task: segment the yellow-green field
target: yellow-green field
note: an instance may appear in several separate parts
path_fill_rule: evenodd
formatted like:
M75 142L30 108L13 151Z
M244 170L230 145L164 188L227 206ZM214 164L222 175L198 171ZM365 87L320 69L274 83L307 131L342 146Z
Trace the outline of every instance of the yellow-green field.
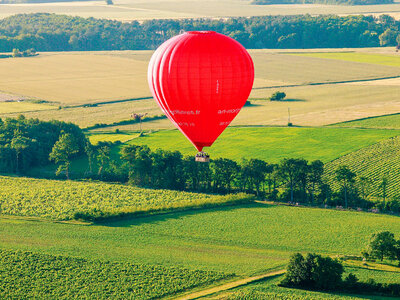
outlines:
M21 113L33 111L52 110L56 109L55 108L55 107L50 105L44 104L39 104L23 101L25 102L0 102L0 115L4 114Z
M312 53L299 53L293 54L297 56L310 57L338 60L345 61L363 63L375 64L379 65L392 66L400 67L400 56L394 53L391 55L387 55L368 53L346 52L316 52Z
M383 13L392 15L398 17L400 10L400 4L386 5L370 5L360 6L299 4L295 5L251 5L251 0L207 0L205 1L193 0L118 0L112 5L107 6L104 1L89 1L57 3L25 4L2 5L0 13L0 18L19 13L29 13L44 12L73 15L85 17L105 18L125 21L150 19L216 17L247 16L278 15L283 15L310 14L314 15L323 14L369 14L378 15Z

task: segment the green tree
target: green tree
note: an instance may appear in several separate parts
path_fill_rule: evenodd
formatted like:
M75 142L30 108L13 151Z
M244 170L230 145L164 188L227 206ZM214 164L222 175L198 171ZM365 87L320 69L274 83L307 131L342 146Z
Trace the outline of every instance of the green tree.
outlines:
M271 101L281 101L286 97L286 93L278 91L273 94L272 95L270 98Z
M322 177L324 170L324 165L321 160L316 160L312 162L311 163L308 168L308 187L309 193L311 196L311 201L313 204L314 200L314 197L316 189L322 184Z
M212 161L210 166L213 171L213 177L214 187L216 190L223 189L229 192L231 191L231 187L233 181L237 175L240 169L239 165L234 161L229 159L223 158L219 158Z
M109 146L104 145L97 149L97 161L99 165L98 172L98 176L100 176L100 178L103 178L103 175L105 171L109 167L110 163L110 154L111 150Z
M382 232L376 233L372 235L369 246L369 256L373 258L377 258L382 261L386 257L392 260L397 257L397 247L398 241L395 241L394 234L388 231L384 231Z
M301 182L303 178L305 178L308 171L308 162L303 159L283 159L279 166L280 177L285 181L286 181L289 186L290 190L290 201L294 203L294 191L299 182Z
M389 182L388 175L387 177L386 175L382 177L381 182L379 186L379 188L381 192L381 196L384 202L386 201L387 195L387 187Z
M309 288L321 290L335 290L342 284L342 276L344 269L341 263L329 257L323 257L319 255L309 253L305 258L299 253L295 253L290 259L285 276L280 285L284 286L293 287Z
M358 183L360 194L362 198L362 199L367 200L369 195L370 195L371 190L371 186L372 182L371 181L368 177L362 176L361 175L358 179Z
M29 147L31 141L30 139L23 136L19 133L18 133L12 138L11 143L11 148L15 150L16 158L16 168L15 172L18 173L19 173L20 169L20 158L22 151Z
M344 193L345 207L348 208L348 192L355 182L355 180L356 174L350 170L347 166L340 166L335 170L336 179L341 185Z
M387 28L379 37L381 47L382 46L395 46L397 42L397 38L399 34L399 31L392 28Z
M55 143L49 156L50 160L54 161L56 164L61 163L56 172L56 175L58 175L65 170L66 178L69 179L69 170L70 166L71 158L79 152L79 146L75 138L72 134L67 133L61 135L58 141Z

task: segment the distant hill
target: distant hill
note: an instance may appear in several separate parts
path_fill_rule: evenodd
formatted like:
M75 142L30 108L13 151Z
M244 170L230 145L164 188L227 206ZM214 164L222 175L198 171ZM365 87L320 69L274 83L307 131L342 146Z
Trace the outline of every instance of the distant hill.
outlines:
M341 5L371 5L386 4L390 4L394 3L394 0L253 0L251 4L260 5L285 4L320 4Z

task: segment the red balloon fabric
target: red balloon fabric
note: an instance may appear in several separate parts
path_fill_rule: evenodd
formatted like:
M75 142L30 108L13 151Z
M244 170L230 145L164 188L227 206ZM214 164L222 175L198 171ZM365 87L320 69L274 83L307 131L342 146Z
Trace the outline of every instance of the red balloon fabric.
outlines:
M155 52L150 61L148 71L148 79L150 88L154 97L165 114L193 144L199 151L211 145L231 122L239 112L246 102L252 89L254 78L254 67L253 62L249 54L241 44L229 37L212 31L192 31L176 36L163 43Z

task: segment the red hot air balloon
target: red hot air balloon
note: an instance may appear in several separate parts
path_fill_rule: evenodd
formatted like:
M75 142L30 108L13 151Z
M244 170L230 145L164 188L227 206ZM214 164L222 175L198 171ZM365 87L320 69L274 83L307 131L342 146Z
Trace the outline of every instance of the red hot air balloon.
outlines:
M239 112L246 102L251 91L254 79L254 66L250 55L241 44L229 37L212 31L192 31L173 37L161 45L155 52L150 61L148 71L148 79L150 88L154 97L165 114L174 124L191 142L199 151L211 145L231 122Z

